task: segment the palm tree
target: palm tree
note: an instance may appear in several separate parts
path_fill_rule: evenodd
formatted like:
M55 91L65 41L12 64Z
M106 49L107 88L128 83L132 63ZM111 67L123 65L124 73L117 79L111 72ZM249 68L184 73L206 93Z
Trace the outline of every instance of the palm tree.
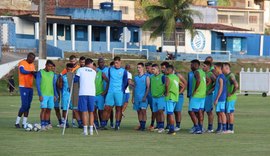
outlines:
M148 30L152 31L150 38L152 39L162 35L163 32L165 36L164 37L169 38L173 35L174 35L175 47L175 59L177 56L178 39L177 34L177 24L181 24L183 30L189 30L190 33L192 37L194 36L193 19L192 17L196 16L200 18L201 18L201 13L197 11L190 9L190 4L192 4L192 0L159 0L159 4L157 5L152 5L145 7L145 11L149 19L145 22L143 26L143 30Z

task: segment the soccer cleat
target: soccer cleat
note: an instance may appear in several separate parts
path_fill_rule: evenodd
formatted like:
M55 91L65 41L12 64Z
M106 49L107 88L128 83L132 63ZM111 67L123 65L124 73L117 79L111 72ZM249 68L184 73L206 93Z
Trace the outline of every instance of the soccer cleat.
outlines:
M89 134L87 132L83 132L82 135L87 136Z
M181 128L179 127L175 127L174 131L177 131L175 132L180 131Z
M19 124L15 124L15 128L21 128Z
M137 126L133 129L136 130L140 130L140 126Z
M205 132L209 133L213 133L215 131L212 129L209 130L209 129Z
M202 131L198 129L199 130L197 130L192 134L202 134Z
M189 131L190 134L193 134L196 130L197 129L193 126Z
M166 134L171 135L176 135L175 131L170 131Z
M72 123L72 127L75 128L77 128L77 125L74 123Z
M227 134L234 134L234 131L233 130L229 130L228 129Z
M115 127L113 123L110 123L110 126L113 130Z
M45 126L41 126L40 132L41 131L47 131L46 127Z
M115 126L115 131L121 130L120 129L120 127L119 126Z
M159 130L158 128L158 133L162 133L165 132L164 128L160 128Z
M93 135L93 131L91 131L88 133L92 136Z
M78 128L81 129L83 128L83 125L79 125ZM98 128L98 127L97 126L97 128Z
M149 126L148 129L150 131L154 131L155 130L154 126Z
M159 129L157 126L153 129L156 131L160 130ZM163 127L163 129L164 129L164 128Z
M50 124L46 126L46 129L51 130L53 128L51 124Z

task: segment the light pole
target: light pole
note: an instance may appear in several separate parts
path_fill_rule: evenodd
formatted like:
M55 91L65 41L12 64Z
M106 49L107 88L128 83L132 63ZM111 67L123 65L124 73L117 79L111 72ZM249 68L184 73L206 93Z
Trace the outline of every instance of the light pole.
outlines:
M39 36L39 56L38 67L39 69L43 69L45 66L46 59L47 55L46 46L47 31L47 27L46 10L46 0L40 0L39 13L39 21L40 25Z

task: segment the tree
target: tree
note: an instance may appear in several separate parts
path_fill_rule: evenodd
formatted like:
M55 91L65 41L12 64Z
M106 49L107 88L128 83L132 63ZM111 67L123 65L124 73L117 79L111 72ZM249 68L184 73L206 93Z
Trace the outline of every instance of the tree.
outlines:
M178 53L177 49L178 45L177 28L177 25L181 25L183 30L189 30L190 33L192 37L194 36L193 19L192 17L196 16L200 18L201 20L201 13L195 10L190 9L190 4L192 4L192 0L159 0L159 4L155 4L145 7L145 11L149 19L145 22L143 26L143 30L148 30L152 31L150 38L152 39L162 35L163 32L165 36L164 37L169 38L173 35L174 35L175 47L175 58L177 58L177 53Z

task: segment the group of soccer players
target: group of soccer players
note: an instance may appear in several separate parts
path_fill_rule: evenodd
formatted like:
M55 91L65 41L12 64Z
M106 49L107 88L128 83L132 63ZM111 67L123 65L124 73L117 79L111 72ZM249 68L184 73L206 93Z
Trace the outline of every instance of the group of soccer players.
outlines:
M236 92L238 88L238 84L233 73L230 72L230 63L213 63L212 57L207 57L201 66L198 60L191 60L191 72L189 72L187 82L184 76L176 71L173 65L166 62L160 64L144 63L141 62L137 64L137 73L133 80L132 75L129 71L131 66L126 64L125 68L121 68L121 57L115 57L109 67L105 66L105 62L103 58L98 59L97 65L89 58L81 57L78 65L75 55L70 56L69 61L66 65L65 69L59 74L55 74L55 65L51 60L47 60L45 68L35 73L35 68L33 64L35 57L34 53L29 53L26 60L19 63L19 84L22 104L16 120L15 127L20 129L20 121L22 114L24 114L23 125L26 124L33 94L32 84L35 76L36 84L39 97L41 111L40 116L42 130L46 130L52 128L50 121L51 109L55 109L56 115L59 122L59 127L69 127L67 116L68 109L72 109L73 120L77 120L79 128L83 128L83 135L93 135L93 127L95 126L101 130L106 130L108 121L110 119L110 126L116 130L120 129L121 121L130 99L130 89L132 89L132 97L133 109L137 112L139 124L136 130L142 131L146 130L147 112L148 105L150 106L151 114L151 123L148 130L162 133L167 130L167 134L174 135L176 131L180 130L182 108L184 103L184 93L186 89L189 100L188 112L194 125L189 132L196 134L201 134L205 132L213 133L213 120L214 116L212 112L215 105L218 121L216 132L221 134L234 133L233 127L234 119L234 107L236 99ZM203 129L204 113L206 111L208 118L208 130ZM113 123L114 114L113 109L115 106L115 123ZM62 118L59 107L59 103L61 102ZM165 113L167 125L165 127Z

